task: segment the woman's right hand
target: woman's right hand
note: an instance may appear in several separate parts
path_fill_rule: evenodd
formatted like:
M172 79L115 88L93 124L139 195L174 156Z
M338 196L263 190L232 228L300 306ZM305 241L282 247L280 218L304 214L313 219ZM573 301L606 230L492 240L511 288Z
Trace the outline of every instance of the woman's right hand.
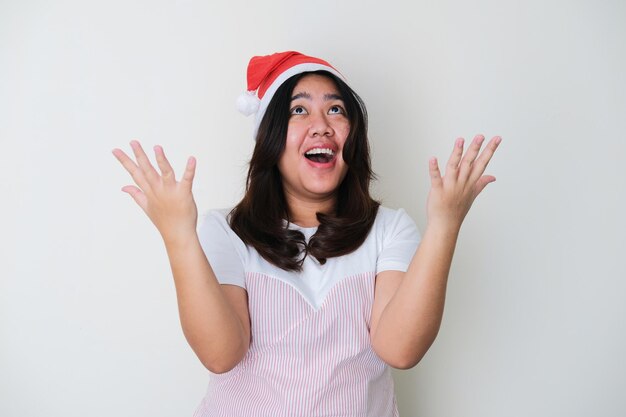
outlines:
M194 157L189 158L184 172L180 181L176 181L174 172L164 153L162 147L158 146L153 147L160 174L153 166L138 141L134 140L130 143L136 162L120 149L113 149L113 154L129 173L136 184L123 186L122 191L128 193L143 210L158 229L166 244L171 243L181 242L195 235L197 222L197 208L192 193L192 184L195 173L196 161Z

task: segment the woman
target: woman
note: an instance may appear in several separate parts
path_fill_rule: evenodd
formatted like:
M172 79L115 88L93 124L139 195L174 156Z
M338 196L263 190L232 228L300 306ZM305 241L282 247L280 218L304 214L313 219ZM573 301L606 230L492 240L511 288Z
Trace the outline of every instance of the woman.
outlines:
M130 142L136 162L119 149L112 151L137 184L122 187L148 215L163 237L175 280L181 322L187 340L203 364L214 373L206 396L195 414L199 416L393 416L398 415L389 367L407 369L417 364L435 339L442 318L447 278L460 226L474 199L494 177L482 174L501 140L495 136L481 153L482 136L476 136L464 155L464 139L457 140L442 178L436 158L429 161L431 188L428 200L428 223L421 242L414 224L404 211L383 208L368 195L371 172L367 137L365 106L336 70L324 60L290 51L251 59L248 69L248 97L239 102L242 111L256 114L255 131L256 144L250 164L245 197L231 212L211 211L196 231L197 212L191 190L196 161L191 157L179 182L160 147L154 148L160 174L151 164L138 142Z

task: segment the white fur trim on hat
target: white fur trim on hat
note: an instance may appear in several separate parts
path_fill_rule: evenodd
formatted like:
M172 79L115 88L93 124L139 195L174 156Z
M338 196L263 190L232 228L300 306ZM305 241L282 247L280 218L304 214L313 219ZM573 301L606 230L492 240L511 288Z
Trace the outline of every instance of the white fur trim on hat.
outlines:
M255 91L248 91L239 95L236 101L236 106L239 112L245 115L245 116L249 116L257 112L259 108L260 101L256 95Z

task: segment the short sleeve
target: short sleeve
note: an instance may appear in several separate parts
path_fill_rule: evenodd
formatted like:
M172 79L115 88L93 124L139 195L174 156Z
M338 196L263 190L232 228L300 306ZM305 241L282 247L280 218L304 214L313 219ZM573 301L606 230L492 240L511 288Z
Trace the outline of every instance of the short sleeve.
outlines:
M405 272L420 242L420 235L415 223L403 209L395 210L388 210L384 215L381 224L382 230L382 246L377 260L376 273L388 270L396 270Z
M227 219L227 211L214 210L207 213L204 217L198 230L199 239L203 250L218 280L222 284L227 284L236 285L245 288L245 276L244 263L246 252L246 246L232 230L229 225Z

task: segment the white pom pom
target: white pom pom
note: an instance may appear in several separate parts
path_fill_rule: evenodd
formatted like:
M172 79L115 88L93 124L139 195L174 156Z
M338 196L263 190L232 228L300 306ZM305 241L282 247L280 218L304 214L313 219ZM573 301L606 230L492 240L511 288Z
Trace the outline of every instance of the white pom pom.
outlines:
M259 107L260 101L256 96L254 91L248 91L243 93L237 98L236 104L237 110L246 116L249 116L257 112Z

